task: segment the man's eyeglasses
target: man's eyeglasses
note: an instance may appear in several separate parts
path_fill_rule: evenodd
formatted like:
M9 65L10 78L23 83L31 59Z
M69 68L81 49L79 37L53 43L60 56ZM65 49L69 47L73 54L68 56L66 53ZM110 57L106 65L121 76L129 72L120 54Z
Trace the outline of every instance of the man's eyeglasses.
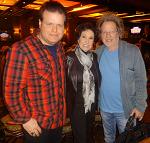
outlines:
M113 30L111 31L101 31L102 36L103 35L108 35L106 34L112 35L116 33L117 32L119 32L117 30Z

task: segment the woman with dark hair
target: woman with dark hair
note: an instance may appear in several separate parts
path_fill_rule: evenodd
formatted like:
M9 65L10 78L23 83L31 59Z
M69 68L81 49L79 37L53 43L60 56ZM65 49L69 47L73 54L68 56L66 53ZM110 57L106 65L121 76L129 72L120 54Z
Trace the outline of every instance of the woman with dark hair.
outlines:
M79 25L76 30L78 40L77 41L78 45L77 43L75 50L68 53L67 56L67 67L68 65L67 72L67 98L68 114L71 120L71 122L73 133L74 139L74 143L92 143L94 142L92 132L93 123L95 116L95 110L97 109L98 93L98 89L100 82L100 75L96 54L92 52L95 36L96 38L96 33L94 27L91 23L84 23L80 25Z

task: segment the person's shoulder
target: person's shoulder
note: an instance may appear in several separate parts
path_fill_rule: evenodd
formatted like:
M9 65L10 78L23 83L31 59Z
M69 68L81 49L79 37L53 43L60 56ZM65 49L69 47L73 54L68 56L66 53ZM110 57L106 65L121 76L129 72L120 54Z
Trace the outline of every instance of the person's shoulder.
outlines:
M97 57L98 57L96 53L94 52L92 52L93 56L93 60L96 61L97 61Z
M134 44L130 43L126 41L120 40L121 46L124 47L129 48L133 50L138 51L140 49Z
M72 65L72 64L75 60L75 55L76 57L75 52L71 51L67 53L67 65Z
M22 52L27 50L24 49L27 49L28 45L27 47L28 44L26 43L29 43L29 40L32 41L30 40L32 36L29 36L24 39L20 39L22 40L16 42L11 45L11 49L14 51Z
M29 36L16 42L12 44L12 48L13 47L21 46L30 41L30 40L32 36Z
M20 41L18 41L12 44L11 47L12 50L21 50L22 48L21 44L22 46L23 43L21 39Z
M67 53L66 51L66 56L69 57L70 57L74 58L75 56L75 51L68 51Z
M92 51L93 56L97 58L97 56L96 51Z
M129 55L131 56L129 57L135 57L135 55L139 55L140 51L140 49L134 44L128 43L130 42L122 41L122 53Z
M100 44L100 46L96 48L95 53L98 54L99 54L104 50L105 46L103 43L101 46Z

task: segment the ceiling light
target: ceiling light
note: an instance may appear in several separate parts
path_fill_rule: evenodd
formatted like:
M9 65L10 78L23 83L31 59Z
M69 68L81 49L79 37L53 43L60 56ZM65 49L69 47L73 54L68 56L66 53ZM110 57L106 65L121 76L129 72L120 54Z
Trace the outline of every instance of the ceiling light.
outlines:
M72 8L74 9L68 12L73 12L87 9L97 6L98 5L89 4L88 5L80 6L82 7Z
M37 4L38 4L42 5L43 3L49 1L47 0L36 0L32 3Z
M101 13L93 13L91 14L90 14L79 16L80 17L98 17L104 15Z
M64 7L68 7L73 6L80 4L80 2L71 1L65 0L54 0L60 2L62 4L63 4ZM50 1L48 0L36 0L32 3L34 4L38 4L41 5L45 2Z
M128 15L128 13L118 13L117 16L120 16L118 17Z
M150 21L150 18L146 18L144 19L140 19L134 20L130 20L130 22L136 23L137 22L146 21Z
M0 6L0 10L6 10L10 7L7 6Z
M13 5L20 0L0 0L0 5L12 6Z
M144 12L138 11L136 11L137 16L139 14L144 14Z
M139 17L146 16L150 15L150 13L146 13L148 14L140 14L132 15L124 16L121 18L126 18Z
M24 8L29 9L39 10L41 6L42 5L31 4L26 5Z

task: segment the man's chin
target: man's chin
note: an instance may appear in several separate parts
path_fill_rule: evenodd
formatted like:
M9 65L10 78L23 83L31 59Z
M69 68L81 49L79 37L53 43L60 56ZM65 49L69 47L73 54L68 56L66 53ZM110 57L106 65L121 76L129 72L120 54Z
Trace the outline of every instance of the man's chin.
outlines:
M60 41L58 40L53 41L55 40L51 41L49 41L48 44L50 45L54 45L58 43Z

